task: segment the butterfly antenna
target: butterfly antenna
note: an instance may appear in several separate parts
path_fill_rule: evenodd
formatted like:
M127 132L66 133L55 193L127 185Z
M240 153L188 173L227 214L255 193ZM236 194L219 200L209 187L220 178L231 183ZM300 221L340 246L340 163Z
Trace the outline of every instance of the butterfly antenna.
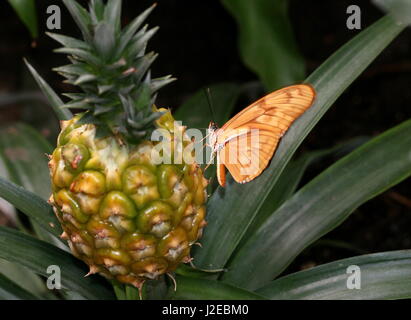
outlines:
M216 123L216 119L215 115L214 108L212 100L211 92L210 88L206 88L205 91L207 98L208 103L210 110L213 123Z

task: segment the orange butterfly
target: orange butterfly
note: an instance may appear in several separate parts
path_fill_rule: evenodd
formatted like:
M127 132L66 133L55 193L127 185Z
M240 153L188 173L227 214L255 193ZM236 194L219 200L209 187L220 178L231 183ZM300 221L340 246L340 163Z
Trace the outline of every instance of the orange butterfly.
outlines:
M300 84L286 87L269 94L249 106L240 112L220 128L216 127L214 123L210 123L209 129L210 133L209 139L213 154L217 159L217 176L219 184L224 187L226 180L225 166L229 171L237 183L246 183L258 177L267 166L273 155L281 138L293 122L312 105L316 94L314 88L307 84Z

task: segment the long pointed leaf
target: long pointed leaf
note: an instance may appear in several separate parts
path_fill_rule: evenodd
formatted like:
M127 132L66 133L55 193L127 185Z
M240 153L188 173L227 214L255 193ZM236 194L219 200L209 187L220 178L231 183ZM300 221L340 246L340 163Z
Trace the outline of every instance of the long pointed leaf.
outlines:
M4 299L5 300L32 300L39 299L15 283L6 277L4 275L0 274L0 300Z
M61 273L61 283L63 287L76 292L89 299L113 299L114 295L110 288L103 279L97 276L83 277L87 272L86 265L75 258L70 254L54 246L17 231L10 228L0 227L0 258L20 264L41 275L48 277L47 269L51 264L60 267Z
M48 160L46 154L52 153L52 148L45 138L31 127L24 124L18 123L0 128L0 155L4 160L11 176L13 181L30 191L39 195L46 199L51 195L48 168L47 164Z
M44 199L48 199L51 193L48 168L47 161L48 163L47 154L52 153L52 148L48 142L36 131L31 127L24 124L17 123L17 124L7 126L4 128L0 129L0 158L2 158L8 171L7 177L10 177L9 180L40 196ZM56 242L56 239L39 226L36 221L31 221L33 229L38 237L43 240L60 245L62 242Z
M67 120L72 118L72 113L68 109L60 108L64 103L54 91L38 73L30 64L25 58L24 61L29 70L42 91L47 98L57 116L59 120Z
M58 221L53 212L52 208L45 200L33 193L26 190L22 187L19 186L0 177L0 197L9 202L28 216L32 218L48 231L57 237L61 234L62 230Z
M260 294L269 299L359 299L367 300L376 299L396 299L411 298L411 250L401 250L399 251L385 252L360 256L336 261L283 277L272 282L257 291ZM353 277L351 272L347 273L347 268L351 266L359 266L357 279L360 285L359 289L349 289L346 284L351 282L349 276Z
M45 298L51 296L51 292L47 289L45 283L40 277L40 276L30 270L29 270L21 265L0 259L0 274L1 274L11 280L21 288L37 297Z

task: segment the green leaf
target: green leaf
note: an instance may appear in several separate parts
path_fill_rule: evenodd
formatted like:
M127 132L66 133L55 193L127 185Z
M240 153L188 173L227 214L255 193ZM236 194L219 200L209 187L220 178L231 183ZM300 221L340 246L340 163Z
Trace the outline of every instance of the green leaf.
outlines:
M47 154L52 153L52 148L49 144L37 131L25 124L13 124L0 129L0 155L8 171L7 177L15 183L23 187L27 190L39 195L44 199L48 199L51 193ZM56 243L56 239L43 231L45 230L39 227L34 220L32 226L39 238L46 240L52 243Z
M28 216L33 219L46 230L48 231L57 237L63 232L58 221L54 214L51 206L39 196L19 186L0 177L0 197L9 202Z
M0 226L0 258L22 265L39 274L46 277L51 276L47 272L47 268L52 265L60 266L61 274L61 282L63 287L76 292L89 299L113 299L114 295L108 283L100 277L96 276L83 277L87 272L86 265L72 256L72 255L54 246L43 241L38 240L13 229Z
M45 287L42 281L39 276L24 268L18 265L0 259L0 273L5 276L11 279L18 285L22 287L26 290L38 296L44 297L45 291ZM3 212L14 224L18 226L24 231L25 227L19 219L20 215L17 215L12 205L8 203L4 200L0 198L0 202ZM6 167L3 159L0 156L0 176L7 178L9 178L9 171ZM11 207L10 210L7 205Z
M300 252L310 244L338 226L360 205L388 189L411 175L411 160L409 147L411 143L411 119L378 136L335 163L301 189L268 218L245 243L231 259L228 267L229 271L222 276L222 280L248 289L255 289L279 275Z
M247 234L242 238L247 239L255 233L258 228L274 211L277 208L294 194L308 166L322 158L333 154L341 156L343 153L347 153L359 146L370 138L358 137L347 142L328 149L318 150L306 153L297 159L289 162L279 178L277 182L250 226L247 231Z
M87 300L86 298L81 295L77 292L71 291L66 291L62 294L64 294L64 299L69 300Z
M261 0L257 1L241 0L222 0L223 4L236 19L239 31L239 45L242 58L246 66L256 73L264 84L268 91L303 80L305 71L304 62L300 54L295 42L287 10L288 4L288 0Z
M292 274L278 279L261 288L257 292L269 299L358 299L366 300L377 299L402 299L411 297L411 250L401 250L399 251L385 252L360 256L337 261ZM347 272L348 266L358 266L360 270L361 289L347 289L348 277L353 277L352 271Z
M15 283L6 277L4 275L0 274L0 300L33 300L38 299L38 298L19 286Z
M182 299L187 300L258 300L265 299L253 292L251 292L229 285L217 281L202 279L181 276L177 276L176 279L177 286L175 292L173 287L171 287L167 299L180 300Z
M121 283L115 280L113 280L112 283L113 289L117 300L126 300L125 286Z
M44 298L50 296L50 292L46 287L43 280L38 275L24 267L15 263L0 259L0 274L6 277L12 281L20 287L38 297Z
M372 2L385 11L389 12L399 23L403 23L410 24L411 22L411 4L409 0L372 0Z
M42 91L47 98L57 116L59 120L68 120L72 118L72 113L67 109L60 108L64 103L54 91L37 72L30 64L25 58L24 61L29 70Z
M209 224L201 241L203 248L196 249L194 256L197 266L204 268L223 268L262 205L297 148L319 120L341 94L378 55L405 27L400 26L389 16L385 16L368 28L364 30L341 48L316 70L306 81L314 86L317 92L315 104L310 108L298 119L294 123L282 138L271 162L267 169L256 179L244 185L234 183L232 179L228 179L226 188L218 188L208 202L207 217Z
M36 9L34 0L8 0L10 4L14 9L22 21L30 32L32 38L38 38L38 26Z
M125 288L126 299L129 300L140 300L140 296L139 291L136 287L130 285L126 285Z
M9 171L9 175L14 182L22 186L26 189L39 195L46 199L51 195L48 168L47 164L48 160L46 154L52 152L52 148L48 142L35 130L29 126L24 124L15 124L4 127L0 129L0 157L2 157Z
M45 285L43 280L38 275L24 267L23 266L0 259L0 273L11 280L20 287L37 297L45 298L50 296L50 292Z

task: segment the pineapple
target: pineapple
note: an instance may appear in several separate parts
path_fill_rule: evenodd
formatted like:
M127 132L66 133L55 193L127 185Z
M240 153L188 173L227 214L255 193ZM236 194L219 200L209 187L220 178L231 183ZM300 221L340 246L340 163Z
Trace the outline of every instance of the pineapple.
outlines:
M106 3L100 0L91 0L88 11L72 0L63 0L82 32L83 40L55 34L49 35L64 46L56 51L69 55L71 64L56 69L69 83L80 87L82 92L66 94L70 101L63 107L82 110L70 120L62 121L56 148L50 157L49 165L52 187L51 203L64 231L61 237L67 240L73 254L89 265L91 274L98 273L108 278L141 288L146 279L152 279L175 270L180 263L190 261L190 247L197 242L205 225L205 209L207 181L197 163L174 161L175 148L170 148L172 163L159 163L152 158L153 150L160 142L150 141L151 132L156 129L166 130L171 138L169 142L189 150L192 143L184 134L185 127L177 124L168 110L154 106L155 92L175 79L168 77L151 79L149 68L157 55L150 53L145 53L147 42L155 34L156 28L149 30L141 25L154 7L149 8L122 30L120 24L121 0L110 0Z

